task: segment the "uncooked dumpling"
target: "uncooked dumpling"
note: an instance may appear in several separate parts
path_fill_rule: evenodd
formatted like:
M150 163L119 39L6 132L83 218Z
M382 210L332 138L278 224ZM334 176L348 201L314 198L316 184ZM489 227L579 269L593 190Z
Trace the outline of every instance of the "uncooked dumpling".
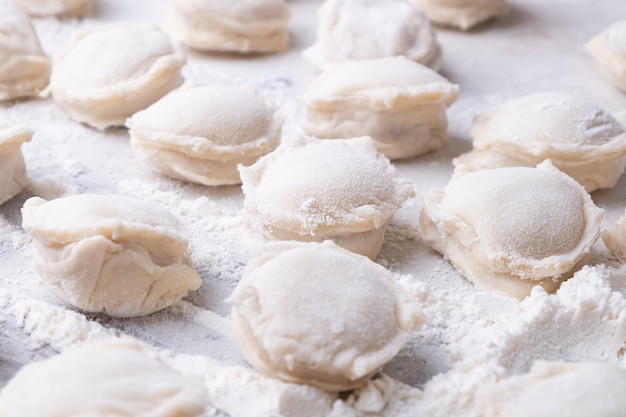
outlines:
M137 113L128 121L133 149L148 165L165 174L178 179L208 185L237 184L241 182L237 164L250 165L259 157L274 149L280 141L281 120L258 92L247 88L223 86L202 86L172 92L145 110Z
M286 138L276 150L260 159L253 166L240 168L244 195L244 212L252 227L267 238L275 240L321 241L329 239L350 250L374 259L380 250L388 222L405 201L414 195L411 182L398 178L395 169L383 155L377 152L373 141L369 138L361 138L338 140L325 140L292 137Z
M626 212L618 221L612 229L608 232L603 234L603 238L604 242L609 249L618 259L621 263L626 263Z
M474 150L454 160L454 164L470 166L476 169L509 166L533 166L549 158L555 166L578 181L589 192L601 188L609 188L614 187L626 166L626 129L609 114L594 104L575 96L559 93L536 93L506 102L481 115L477 116L470 131L473 140Z
M65 51L56 58L51 80L51 88L54 99L76 120L103 129L112 126L123 126L126 119L136 112L145 108L181 84L183 80L180 73L186 59L184 53L175 46L164 32L154 25L146 23L114 23L94 29L80 32L74 35Z
M586 46L587 51L592 55L598 64L601 71L614 86L625 92L626 92L626 20L622 20L612 25L606 30L590 39Z
M224 51L248 53L253 52L276 52L285 50L288 46L289 38L287 27L291 14L284 0L170 0L172 8L165 25L166 29L174 36L181 39L188 46L197 49L211 51Z
M81 194L47 201L38 197L32 197L26 201L22 210L24 229L33 237L34 267L36 271L62 299L83 310L93 312L104 312L111 316L120 317L143 316L165 308L177 301L190 291L200 287L201 279L193 266L187 250L188 242L182 235L178 222L167 210L158 204L129 197L116 195Z
M458 87L430 69L404 57L388 57L378 59L345 61L326 70L313 80L305 96L307 119L303 129L308 133L319 138L346 138L364 136L371 136L376 143L378 150L391 159L410 158L440 148L447 139L447 125L446 108L456 101L458 94Z
M536 168L522 167L509 167L457 173L445 188L431 190L424 196L424 206L420 218L420 228L423 239L450 260L460 273L474 283L476 287L520 298L527 296L535 285L540 285L549 292L554 292L562 281L586 263L591 247L599 236L603 211L595 206L588 193L572 179L546 162Z
M323 243L302 243L290 242L269 244L256 254L229 300L233 306L231 315L235 337L248 361L264 374L290 382L309 384L330 391L345 391L362 385L399 351L422 320L421 310L395 284L392 273L366 258L342 249L328 241Z
M31 129L26 126L16 124L9 120L5 120L0 119L0 204L4 203L21 191L28 182L25 164L22 154L21 149L22 144L31 140L33 133Z
M92 7L92 0L10 0L23 11L32 16L43 17L48 16L71 17L83 16L91 11Z
M31 363L22 368L0 393L0 417L76 417L80 416L107 417L195 417L204 413L206 392L202 380L181 376L152 354L143 350L138 344L127 341L111 341L83 345L48 359Z
M44 55L35 31L28 17L24 13L8 2L0 1L0 100L7 100L20 97L36 96L48 85L50 72L50 63L48 58Z
M505 0L410 0L434 22L440 24L448 26L456 27L462 30L467 30L481 23L506 12L508 8Z

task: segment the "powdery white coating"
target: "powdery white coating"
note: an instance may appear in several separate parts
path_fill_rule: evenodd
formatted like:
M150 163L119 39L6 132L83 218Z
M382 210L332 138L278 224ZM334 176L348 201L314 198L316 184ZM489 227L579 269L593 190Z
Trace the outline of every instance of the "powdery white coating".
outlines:
M235 336L244 354L251 364L266 375L292 382L309 384L330 391L343 391L361 386L398 352L422 320L421 310L394 283L392 274L382 267L366 258L343 249L329 241L322 243L301 243L289 242L267 245L254 256L245 273L229 300L233 305L231 316Z
M375 140L379 151L390 159L409 158L440 148L447 139L447 125L446 108L456 101L459 88L432 70L403 56L374 59L344 61L329 68L313 79L304 98L307 108L307 119L303 127L307 133L320 138L343 138L369 136Z
M33 131L27 126L16 124L12 121L7 119L0 119L0 204L4 203L16 195L25 187L28 182L25 163L21 150L21 145L26 142L30 141L33 135ZM0 2L0 8L2 7Z
M603 234L603 241L615 257L622 263L626 263L626 215L625 213L611 229L611 230Z
M116 417L191 417L203 415L206 393L201 381L181 375L133 342L111 341L83 345L48 359L27 365L7 384L0 394L0 417L74 417L83 416Z
M256 52L277 52L285 50L288 46L289 38L287 28L291 15L290 11L284 0L241 0L237 1L223 0L170 0L172 7L165 24L167 30L174 36L181 39L188 46L196 49L212 51L226 51L247 53Z
M495 17L502 15L509 9L505 0L410 0L421 10L435 23L458 28L462 30L467 30L477 25Z
M166 34L154 24L121 22L105 25L94 29L80 31L73 36L64 52L57 56L51 78L51 89L54 99L76 120L102 129L112 126L123 125L128 117L153 103L182 83L181 71L186 59L185 54L173 44Z
M27 200L22 210L24 229L33 237L34 267L36 271L63 300L85 311L103 312L116 317L132 317L146 315L167 307L201 285L201 280L193 266L187 250L188 242L181 236L179 223L167 210L157 204L129 197L114 195L83 194L47 201L37 197Z
M589 192L601 188L609 188L614 187L626 166L626 129L608 113L597 106L579 97L561 93L545 92L528 95L506 102L475 118L470 134L473 138L474 150L461 156L452 162L456 165L465 165L477 169L507 166L533 166L550 158L555 166L578 181Z
M269 106L258 92L248 88L224 86L199 86L175 91L167 95L148 108L137 113L126 122L130 129L131 143L136 154L148 165L165 174L181 180L210 185L237 184L241 182L237 164L249 165L279 145L282 121L273 108Z
M613 24L604 31L594 36L586 43L585 48L593 57L596 61L603 75L616 87L621 90L626 92L626 20L622 20Z
M28 14L32 16L41 17L49 16L70 17L84 16L90 12L93 6L92 0L9 0L14 4Z

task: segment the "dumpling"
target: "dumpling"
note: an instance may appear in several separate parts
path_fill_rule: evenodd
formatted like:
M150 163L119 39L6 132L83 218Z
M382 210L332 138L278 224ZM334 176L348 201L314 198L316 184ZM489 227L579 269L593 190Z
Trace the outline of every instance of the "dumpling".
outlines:
M31 363L22 368L0 393L0 417L54 417L87 416L110 417L119 416L184 417L201 416L205 409L206 390L201 380L180 375L155 356L132 341L113 341L85 344L45 360Z
M626 166L626 129L609 114L594 104L590 103L579 97L560 93L547 92L532 94L506 102L481 115L477 116L470 131L473 140L474 150L454 160L453 164L470 166L476 169L509 166L533 166L549 158L557 168L574 178L589 192L602 188L614 187Z
M541 285L547 292L554 292L562 281L570 276L587 262L591 248L599 236L603 210L596 207L587 192L571 178L554 168L548 161L535 168L515 167L489 169L470 172L457 172L445 188L430 190L424 197L424 207L420 216L420 230L423 240L448 258L456 268L479 288L522 299L527 296L535 285Z
M282 121L258 92L246 88L223 86L202 86L174 91L148 108L135 114L127 122L130 132L133 149L146 164L167 175L181 180L208 185L241 184L237 164L249 165L279 145Z
M410 0L434 22L443 25L455 27L463 30L467 30L481 23L505 13L508 9L506 0Z
M415 194L410 181L398 178L396 171L387 158L376 151L373 141L369 137L339 140L320 140L313 138L287 137L280 146L250 167L240 167L244 196L244 214L253 228L268 239L277 240L320 241L331 239L340 246L374 259L382 246L387 225L392 217L405 201Z
M22 144L31 140L33 133L29 127L15 124L9 120L4 120L0 119L0 204L4 203L19 193L28 182L25 164L21 149Z
M622 263L626 263L626 212L610 231L603 234L603 241L616 258Z
M269 244L256 254L228 301L232 304L231 320L235 337L244 355L253 366L264 374L290 382L309 384L328 391L345 391L362 385L399 351L423 319L419 306L400 290L393 280L393 275L383 267L363 257L342 249L329 241L322 243L304 243L290 242Z
M181 84L183 80L180 72L186 60L185 54L175 46L164 32L154 25L146 23L114 23L94 29L80 32L74 35L65 51L56 58L51 78L51 90L54 98L69 115L76 120L101 129L113 126L122 126L132 114L147 107Z
M307 109L307 118L303 128L308 134L321 138L346 138L364 136L371 136L376 143L378 150L391 159L410 158L439 148L447 141L447 125L446 108L456 101L458 94L458 87L428 68L416 63L405 57L400 56L366 60L345 61L326 70L313 80L304 98Z
M586 49L594 58L598 64L600 69L605 76L614 86L626 93L626 19L615 23L601 33L591 38L586 45Z
M192 48L210 51L225 51L246 53L257 52L277 52L287 49L289 37L287 28L291 14L284 0L171 0L172 8L165 25L166 29L175 37L179 38L187 45Z
M319 9L318 16L317 42L309 49L304 52L304 56L322 68L346 60L369 59L403 55L414 61L438 70L441 59L441 51L431 28L429 19L413 4L405 0L326 0Z
M129 317L142 316L166 308L186 295L188 291L198 289L201 284L201 279L193 266L187 250L188 242L181 234L181 229L176 219L164 208L157 204L126 196L114 195L83 194L47 201L38 197L32 197L25 202L22 211L24 228L33 238L33 262L35 270L63 300L83 310L91 312L104 312L113 317Z
M50 73L50 64L49 60L42 51L37 35L28 17L20 10L8 2L0 1L0 100L8 100L16 98L36 96L48 85Z
M49 16L68 17L84 16L90 12L92 8L92 0L9 0L14 4L28 14L32 16L41 17Z

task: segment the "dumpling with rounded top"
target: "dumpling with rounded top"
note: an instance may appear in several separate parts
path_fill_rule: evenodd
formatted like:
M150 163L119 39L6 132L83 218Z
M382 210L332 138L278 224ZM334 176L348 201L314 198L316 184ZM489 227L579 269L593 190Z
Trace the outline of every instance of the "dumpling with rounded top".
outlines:
M344 61L324 71L312 81L304 98L307 109L307 118L303 128L307 133L317 137L330 139L369 136L376 142L378 150L391 159L411 158L439 148L447 141L447 125L446 108L456 101L459 88L432 70L405 57L398 56L375 59Z
M438 24L454 27L463 30L468 30L486 21L503 14L509 9L505 0L410 0L421 10L428 16L430 20Z
M600 70L604 75L614 86L626 93L626 20L622 20L613 24L604 31L592 37L585 45L586 49L593 57L599 66Z
M181 226L175 217L166 209L158 204L130 197L117 195L81 194L47 201L38 197L32 197L25 202L22 211L24 228L33 238L33 262L35 270L58 296L75 307L91 312L102 312L115 317L131 317L147 315L167 307L201 286L201 279L193 266L187 250L188 242L181 234Z
M330 239L343 247L374 259L382 247L386 228L391 218L406 200L415 195L410 181L399 178L395 169L383 155L377 152L373 141L367 137L332 141L301 137L285 138L279 147L249 167L240 167L243 191L245 196L243 212L252 227L267 239L278 240L319 241Z
M613 227L610 231L603 233L603 241L612 254L622 263L626 263L626 212Z
M28 127L24 125L16 124L9 120L5 119L0 119L0 204L4 203L19 193L25 186L28 182L25 163L21 150L21 145L31 140L34 132Z
M9 0L12 2L30 16L39 17L53 16L62 17L77 17L87 15L92 9L92 0Z
M228 301L232 304L231 318L234 334L244 355L253 366L264 374L289 382L307 384L329 391L346 391L363 385L390 360L395 356L423 320L420 307L404 293L394 281L394 275L381 266L364 257L345 250L328 241L321 243L284 242L268 244L256 254Z
M173 91L146 109L135 114L126 123L130 129L131 143L135 152L146 164L167 175L180 180L209 185L237 184L241 183L237 164L250 165L261 156L271 151L279 144L282 121L273 107L267 104L262 95L253 89L231 86L201 86Z
M134 23L120 22L106 25L74 34L65 50L55 60L51 80L51 89L53 97L72 118L100 129L124 125L126 119L136 112L147 107L175 88L182 84L181 70L186 60L185 54L175 46L166 34L156 26L148 23Z
M424 197L424 207L420 215L420 230L423 240L443 254L468 279L478 288L492 291L521 299L529 295L533 287L539 285L549 292L554 292L560 284L588 261L591 248L598 238L604 211L595 206L588 193L573 179L559 171L547 161L535 168L525 167L508 167L466 172L460 166L446 188L429 190Z
M574 178L589 192L602 188L614 187L626 166L626 129L608 113L596 105L578 96L552 92L532 94L506 102L476 117L470 131L473 141L474 149L452 161L456 165L464 165L477 169L510 166L534 166L548 158L560 170Z

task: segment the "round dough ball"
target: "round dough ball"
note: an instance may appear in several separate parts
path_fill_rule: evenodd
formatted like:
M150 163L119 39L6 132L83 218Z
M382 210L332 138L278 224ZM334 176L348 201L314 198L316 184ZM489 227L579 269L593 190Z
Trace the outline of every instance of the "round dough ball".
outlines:
M402 56L365 60L344 61L324 71L311 82L305 97L307 109L307 119L303 127L308 134L321 138L331 139L370 136L376 143L378 150L391 159L410 158L439 148L447 141L447 125L446 108L456 101L458 94L458 87L428 68Z
M181 236L181 229L176 219L160 205L130 197L115 195L81 194L47 201L38 197L32 197L26 201L22 210L24 229L33 237L34 267L36 271L63 300L83 310L91 312L104 312L113 317L129 317L142 316L166 308L186 295L188 291L198 289L201 284L201 279L193 266L187 250L188 241Z
M181 69L185 63L186 57L157 26L146 23L113 23L95 29L79 32L72 37L66 50L56 58L51 79L51 89L54 99L76 120L101 129L113 126L122 126L132 114L147 107L175 88L182 84Z
M0 417L75 417L79 416L116 417L195 417L204 413L206 392L202 381L180 375L152 354L144 350L137 344L124 341L111 341L83 345L48 359L32 363L22 368L0 393Z
M475 26L488 20L501 15L509 9L505 0L410 0L421 10L435 23L458 28L462 30L467 30Z
M37 17L55 16L62 17L74 17L83 16L89 13L92 8L92 0L9 0L14 4L28 14Z
M223 86L201 86L172 92L148 108L137 113L126 122L130 130L132 148L146 164L167 175L181 180L208 185L240 184L241 180L237 168L238 164L249 165L279 145L282 121L258 92L246 88Z
M285 140L277 149L249 167L240 167L244 195L244 212L253 228L270 240L321 241L331 239L341 246L374 259L380 250L388 222L405 201L414 195L412 184L407 180L398 178L395 169L383 155L377 152L371 138L360 138L331 141L312 138L291 137Z
M22 190L28 182L25 164L21 149L22 144L31 140L33 133L29 127L16 124L9 120L5 119L0 119L0 204L4 203L22 191Z
M601 33L591 38L585 46L587 50L597 62L601 71L604 75L614 86L626 93L626 19L615 23Z
M478 169L508 166L534 166L549 158L557 168L574 178L589 192L601 188L609 188L614 187L626 166L626 129L609 114L594 104L575 96L559 93L548 92L533 94L506 102L484 114L477 116L470 131L475 149L454 160L454 164Z
M423 319L418 306L396 286L391 273L381 266L363 257L342 249L328 241L323 243L302 243L290 242L269 244L253 259L229 300L232 305L232 323L235 336L245 356L252 365L266 375L290 382L309 384L330 391L345 391L362 385L399 351Z
M610 231L603 234L603 240L605 244L617 259L621 262L626 264L626 212Z
M431 190L424 196L424 206L420 218L420 228L423 239L450 260L459 271L479 288L519 298L527 297L534 286L541 285L547 292L554 292L561 282L586 263L591 248L599 236L603 210L596 207L587 192L572 179L546 162L536 168L520 167L500 168L457 173L445 188Z

